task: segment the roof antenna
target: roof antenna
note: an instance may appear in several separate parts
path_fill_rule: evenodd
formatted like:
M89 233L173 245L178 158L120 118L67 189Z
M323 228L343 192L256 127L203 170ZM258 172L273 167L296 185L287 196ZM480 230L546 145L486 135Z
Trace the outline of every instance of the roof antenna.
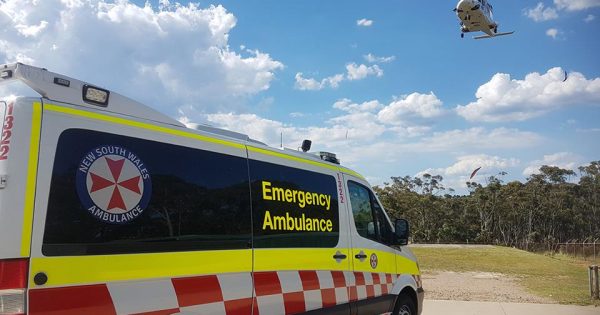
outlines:
M348 129L346 132L345 139L348 140Z
M283 148L283 132L281 132L280 135L280 148Z

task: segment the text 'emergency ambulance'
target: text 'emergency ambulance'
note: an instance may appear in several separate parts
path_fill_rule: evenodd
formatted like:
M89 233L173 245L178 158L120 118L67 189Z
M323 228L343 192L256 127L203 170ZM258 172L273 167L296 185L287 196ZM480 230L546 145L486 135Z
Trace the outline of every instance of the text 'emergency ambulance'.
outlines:
M278 216L272 215L268 209L265 213L262 230L297 231L331 232L333 229L333 222L329 219L315 218L305 213L298 213L298 216L291 215L287 211L284 216ZM272 186L272 182L262 181L262 196L263 200L291 203L297 205L300 209L304 209L307 205L320 206L326 211L331 210L331 195L286 188Z

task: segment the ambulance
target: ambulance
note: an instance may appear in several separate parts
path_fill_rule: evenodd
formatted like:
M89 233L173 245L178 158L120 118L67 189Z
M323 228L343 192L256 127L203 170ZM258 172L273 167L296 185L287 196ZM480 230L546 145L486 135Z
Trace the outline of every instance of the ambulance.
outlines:
M364 177L340 165L335 155L270 147L243 134L205 126L192 129L167 116L115 92L40 68L19 63L0 65L0 84L5 92L15 85L4 84L18 80L40 94L35 97L0 96L0 113L3 120L0 147L0 314L212 314L243 315L314 314L421 314L424 293L417 261L407 246L410 225L402 218L392 223Z

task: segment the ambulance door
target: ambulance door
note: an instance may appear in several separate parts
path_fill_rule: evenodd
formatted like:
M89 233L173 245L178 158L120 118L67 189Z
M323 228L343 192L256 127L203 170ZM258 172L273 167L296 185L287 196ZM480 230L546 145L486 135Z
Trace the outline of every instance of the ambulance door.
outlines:
M159 126L131 118L59 103L44 103L41 141L29 280L28 314L134 314L141 313L164 314L252 314L252 266L250 202L247 161L245 146L173 126Z
M351 258L357 286L351 292L351 297L353 301L352 314L379 314L390 312L396 297L390 293L396 276L396 259L395 250L387 245L392 230L391 225L367 182L353 176L345 175L345 183L347 188L348 210L350 221L351 243Z
M0 314L22 314L26 312L27 272L29 262L32 218L34 213L33 200L35 193L36 168L38 156L37 151L41 118L41 105L39 99L27 98L19 98L15 100L0 101L0 123L2 128L0 143Z
M338 196L338 183L336 169L325 164L286 155L275 149L256 148L248 146L252 197L254 261L254 277L256 300L256 310L261 314L294 314L315 311L319 314L333 314L348 315L350 310L349 303L348 288L353 278L350 267L348 229L348 220L343 199Z

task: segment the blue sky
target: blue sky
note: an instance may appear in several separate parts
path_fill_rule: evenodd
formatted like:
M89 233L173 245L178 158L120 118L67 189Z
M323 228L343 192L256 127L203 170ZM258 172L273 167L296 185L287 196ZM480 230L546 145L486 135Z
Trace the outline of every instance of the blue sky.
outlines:
M190 125L205 123L247 133L252 137L277 147L282 132L285 146L296 148L305 137L314 140L313 149L336 152L343 163L365 175L374 184L381 184L393 176L415 175L427 172L444 175L446 185L465 193L464 184L472 169L483 166L475 180L485 184L485 177L506 170L505 180L523 180L544 163L572 169L599 159L600 111L600 64L599 60L600 0L492 1L501 31L517 31L511 36L485 40L461 39L457 19L452 10L456 2L382 1L230 1L211 2L139 1L62 1L0 0L0 62L23 61L102 85L139 100ZM569 72L570 78L562 84L562 70Z

